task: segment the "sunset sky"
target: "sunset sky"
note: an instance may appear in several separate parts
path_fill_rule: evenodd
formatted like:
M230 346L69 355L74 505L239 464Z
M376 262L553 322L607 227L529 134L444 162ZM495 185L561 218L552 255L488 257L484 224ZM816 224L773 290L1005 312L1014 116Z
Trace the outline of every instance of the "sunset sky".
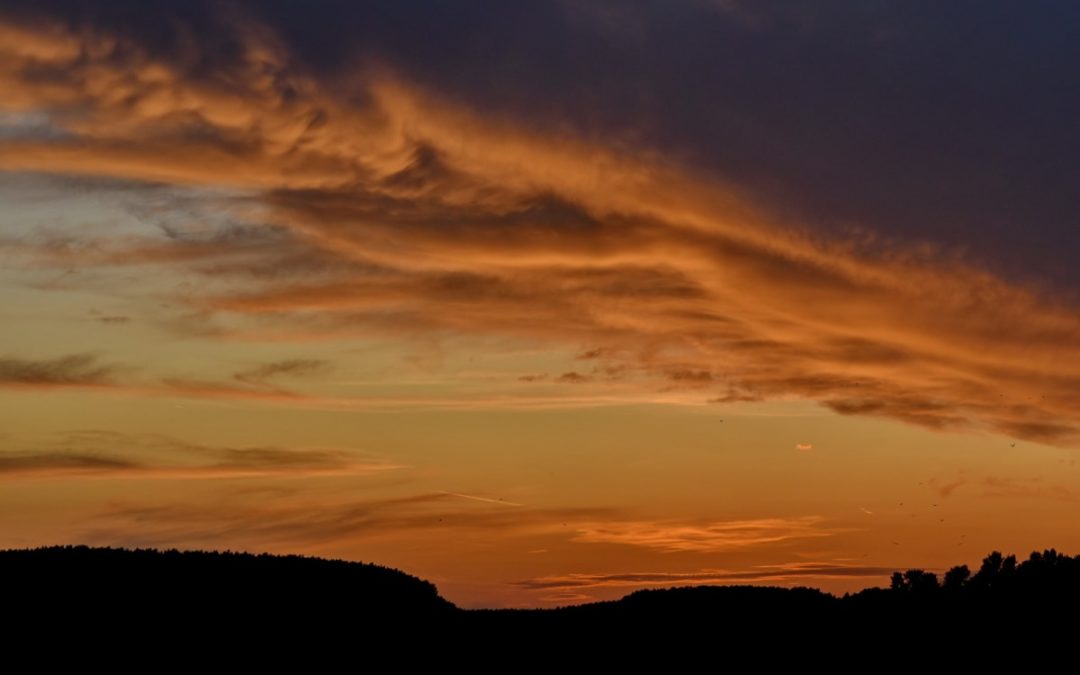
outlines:
M737 0L348 0L3 0L0 24L0 548L69 543L305 553L390 565L431 581L462 607L549 606L618 597L638 588L705 583L809 585L839 592L885 583L893 569L974 564L988 551L1080 550L1080 47L1080 5L1058 2L756 2Z

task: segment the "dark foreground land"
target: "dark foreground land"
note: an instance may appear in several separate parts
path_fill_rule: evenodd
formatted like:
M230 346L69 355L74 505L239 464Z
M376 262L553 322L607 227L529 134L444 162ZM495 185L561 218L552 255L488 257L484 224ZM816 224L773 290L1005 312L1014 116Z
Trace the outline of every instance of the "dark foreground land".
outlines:
M267 649L328 651L386 647L380 636L414 641L416 651L451 642L458 649L490 653L521 647L540 657L559 650L614 650L623 655L640 651L703 649L749 650L767 662L793 650L885 650L896 659L911 653L975 647L984 658L1006 647L1042 650L1080 647L1080 559L1049 551L1034 553L1024 562L992 552L977 571L957 566L941 576L915 569L893 575L891 588L874 588L839 598L815 589L738 586L681 588L639 591L616 601L547 610L461 610L438 595L435 585L399 571L369 564L293 556L91 548L79 546L0 551L4 626L9 645L44 637L58 644L92 644L101 649L124 642L144 648L253 649L265 656Z

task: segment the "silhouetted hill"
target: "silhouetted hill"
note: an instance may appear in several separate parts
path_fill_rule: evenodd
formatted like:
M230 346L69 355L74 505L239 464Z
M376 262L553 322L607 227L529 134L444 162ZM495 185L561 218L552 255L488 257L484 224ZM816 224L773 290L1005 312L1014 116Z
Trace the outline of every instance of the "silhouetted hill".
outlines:
M439 596L432 584L393 569L368 564L294 556L90 548L80 546L0 551L4 612L25 633L97 639L117 635L162 647L181 643L228 650L244 645L276 645L278 649L348 650L360 642L385 647L389 642L372 642L379 635L453 646L457 653L474 649L543 649L546 655L630 645L646 650L674 644L697 648L720 642L735 650L767 649L776 644L811 652L838 640L864 647L882 647L900 640L906 652L950 649L1007 636L995 649L1041 641L1046 648L1076 630L1075 608L1080 606L1080 559L1045 550L1018 563L1015 557L992 552L973 574L966 566L955 567L941 576L920 569L895 573L888 588L875 588L839 597L814 589L743 586L691 587L637 591L619 600L545 610L461 610Z
M342 636L370 626L392 629L407 626L411 629L442 622L460 610L440 596L433 584L393 569L370 564L296 556L220 552L71 547L0 551L0 577L3 581L2 607L9 617L13 614L49 633L84 635L98 632L167 642L172 639L234 640L249 636Z

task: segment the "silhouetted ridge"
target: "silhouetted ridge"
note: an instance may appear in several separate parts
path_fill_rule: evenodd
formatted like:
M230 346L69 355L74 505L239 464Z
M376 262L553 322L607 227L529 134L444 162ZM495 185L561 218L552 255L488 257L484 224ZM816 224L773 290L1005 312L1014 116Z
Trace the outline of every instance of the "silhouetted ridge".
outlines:
M102 622L126 631L164 635L176 630L207 636L288 633L333 635L353 631L360 626L431 623L459 610L440 596L433 584L397 570L370 564L308 557L242 553L59 546L33 549L0 551L0 578L5 579L4 608L43 622L51 630L65 626L81 631L99 629Z
M545 645L546 651L588 649L618 641L647 645L723 642L730 646L747 648L777 640L815 650L838 639L877 647L913 630L926 637L917 649L952 648L958 635L986 641L989 627L1008 625L1013 646L1074 630L1074 608L1080 605L1080 559L1049 550L1033 554L1024 562L994 551L973 574L965 565L941 574L917 569L894 573L889 588L873 588L839 597L815 589L748 586L705 586L635 591L620 600L543 610L460 610L439 596L434 585L399 571L370 564L294 556L92 548L79 546L0 551L0 576L4 581L3 604L7 617L18 617L19 630L81 638L122 635L160 646L194 640L214 648L279 641L293 649L320 645L333 651L380 634L410 640L420 636L436 637L458 649L474 649L479 639L501 648ZM955 638L947 645L940 636Z

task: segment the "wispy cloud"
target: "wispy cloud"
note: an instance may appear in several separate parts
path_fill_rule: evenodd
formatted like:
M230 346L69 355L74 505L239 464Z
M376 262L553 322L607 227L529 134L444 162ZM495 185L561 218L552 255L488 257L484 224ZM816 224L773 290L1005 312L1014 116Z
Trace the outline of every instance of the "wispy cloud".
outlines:
M293 377L304 376L323 372L329 368L329 362L319 359L288 359L264 364L235 374L234 379L247 383L262 384L275 377Z
M981 483L983 495L989 497L1036 498L1049 499L1065 501L1073 501L1076 497L1072 489L1060 483L1052 483L1038 477L1033 478L988 476Z
M174 264L223 282L183 299L194 311L260 321L262 338L301 327L312 335L500 335L593 352L595 363L647 393L677 390L716 402L795 397L816 400L839 414L883 416L933 429L991 431L1062 446L1080 440L1080 319L1075 310L950 256L919 248L814 236L716 176L693 171L642 147L629 151L474 110L387 67L357 68L351 78L329 82L296 65L283 41L257 22L213 24L230 48L204 54L214 78L175 55L99 25L68 29L50 23L5 21L0 78L9 112L49 110L57 135L0 138L0 168L228 188L247 196L247 236L141 242L83 256L56 245L50 253L65 265ZM97 383L111 374L84 360L37 370L9 359L4 382ZM287 394L259 383L287 372L243 372L239 389L172 379L165 386L189 394L273 399ZM569 371L539 386L609 387L611 376ZM616 401L627 390L608 390Z
M745 570L704 570L693 572L646 572L601 574L589 573L575 573L543 576L517 582L518 586L531 590L600 588L606 587L635 588L658 586L714 585L725 584L768 583L775 584L820 579L886 579L896 568L829 562L799 562L779 565L758 565Z
M78 475L82 474L101 475L116 475L126 473L139 467L135 462L114 457L86 454L49 452L37 453L8 453L0 453L0 477L14 475Z
M85 536L91 541L116 544L209 546L241 544L257 548L275 547L301 551L315 544L348 542L380 537L415 536L421 531L449 536L469 532L497 533L501 537L530 536L566 532L568 523L611 516L611 510L592 508L504 508L505 504L466 498L447 492L429 492L388 498L339 501L282 500L276 503L233 500L211 505L115 503L95 517Z
M138 396L166 396L213 400L217 399L274 402L288 402L307 401L315 406L340 407L349 403L342 400L322 400L285 389L270 381L276 377L309 375L328 369L328 363L320 360L296 359L274 362L236 373L230 379L204 380L176 377L151 378L146 376L133 377L134 368L104 362L95 354L76 354L48 359L32 359L12 357L0 357L0 388L44 390L55 389L90 388L121 395Z
M935 478L928 479L927 486L938 496L944 498L951 496L954 492L969 482L969 478L960 477L950 480L942 480Z
M1069 501L1076 499L1073 490L1061 483L1052 482L1040 477L1008 476L990 475L981 477L968 475L948 480L933 478L928 480L927 485L938 497L947 498L957 493L992 498L1036 498Z
M578 524L575 541L590 543L617 544L653 549L665 552L720 552L796 540L831 536L839 531L823 522L822 518L815 516L790 518L773 518L695 523L663 521L615 521Z
M419 531L434 537L455 537L481 531L508 541L518 538L535 542L535 537L555 538L582 545L618 544L644 548L663 553L710 553L751 549L790 541L830 536L841 530L828 526L815 517L710 523L698 526L628 520L619 509L566 507L541 508L494 498L444 491L365 499L288 497L272 502L231 497L212 504L114 502L90 521L87 537L92 541L126 544L208 546L239 543L256 548L283 547L306 551L311 545L333 543L337 545L373 538L416 537ZM761 575L781 576L776 571L762 570Z
M358 452L335 448L298 448L271 446L234 447L205 445L179 441L165 436L142 434L135 435L96 431L71 432L35 451L0 451L0 480L30 478L171 478L302 477L316 475L363 475L403 468L398 464Z
M590 376L583 375L577 372L570 371L562 374L556 378L556 382L575 384L585 383L591 380Z
M32 359L9 357L0 357L0 386L53 387L72 387L106 385L119 370L117 366L102 363L97 355L84 353L64 356L48 359Z

